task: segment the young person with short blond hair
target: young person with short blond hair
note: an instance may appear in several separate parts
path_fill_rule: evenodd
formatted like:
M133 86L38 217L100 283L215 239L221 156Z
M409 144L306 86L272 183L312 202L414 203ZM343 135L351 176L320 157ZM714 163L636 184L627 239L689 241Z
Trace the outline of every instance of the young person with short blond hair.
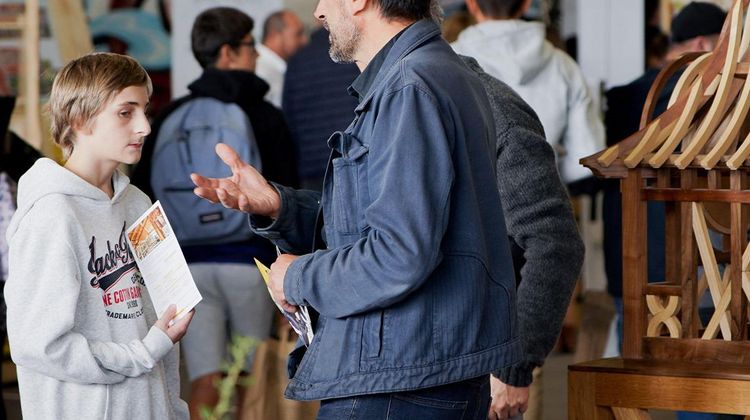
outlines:
M139 160L144 137L151 131L146 112L153 85L145 71L133 58L109 53L93 53L69 62L55 77L49 104L53 141L64 150L66 161L63 166L43 157L21 177L18 188L18 207L7 233L10 250L9 275L5 288L11 356L17 367L23 417L27 419L110 419L188 419L187 405L179 398L178 356L177 342L183 337L192 317L192 312L177 321L173 305L158 319L125 239L125 231L151 204L147 196L129 183L129 179L116 169L121 163L132 164Z

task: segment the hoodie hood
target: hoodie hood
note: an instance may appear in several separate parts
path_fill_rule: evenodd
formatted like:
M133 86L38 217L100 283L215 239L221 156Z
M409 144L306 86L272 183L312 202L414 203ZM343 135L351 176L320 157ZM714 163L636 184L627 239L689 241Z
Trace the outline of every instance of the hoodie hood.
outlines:
M221 70L213 68L206 68L200 78L191 83L188 87L193 96L202 97L212 97L224 102L236 103L242 107L255 103L263 101L265 96L269 89L269 85L254 73L249 71L235 70Z
M536 22L527 22L519 20L490 20L471 26L463 31L452 45L456 52L463 55L474 57L487 72L512 85L522 85L532 80L547 66L553 55L554 48L545 38L545 29L543 24Z
M122 197L130 183L129 178L117 170L113 175L114 196L110 198L104 192L52 160L47 158L40 158L34 164L20 179L18 185L17 209L6 234L8 241L13 237L24 217L33 207L37 202L47 196L59 194L76 197L78 200L96 202L107 204L117 203Z

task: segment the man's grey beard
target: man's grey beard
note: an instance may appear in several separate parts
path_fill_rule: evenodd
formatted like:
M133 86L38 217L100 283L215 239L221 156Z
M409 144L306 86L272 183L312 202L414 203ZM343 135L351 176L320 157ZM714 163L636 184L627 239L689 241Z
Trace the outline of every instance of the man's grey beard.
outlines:
M345 28L338 28L340 34L335 37L329 28L329 38L330 44L329 55L334 62L339 63L354 63L354 56L358 48L361 36L361 33L352 22L347 22Z

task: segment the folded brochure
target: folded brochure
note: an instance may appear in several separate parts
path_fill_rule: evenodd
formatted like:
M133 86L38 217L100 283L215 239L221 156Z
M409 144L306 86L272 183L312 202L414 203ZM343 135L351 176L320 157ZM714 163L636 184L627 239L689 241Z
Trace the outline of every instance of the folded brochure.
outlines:
M175 304L177 309L176 319L181 318L191 310L202 298L196 286L177 240L160 202L157 201L125 231L128 244L135 258L157 315L160 318L169 305Z
M272 299L294 330L302 340L306 346L309 346L313 338L313 333L312 324L307 306L303 305L300 305L298 311L294 313L289 312L283 309L271 294ZM269 279L269 268L256 259L254 259L257 267L263 279L268 287Z

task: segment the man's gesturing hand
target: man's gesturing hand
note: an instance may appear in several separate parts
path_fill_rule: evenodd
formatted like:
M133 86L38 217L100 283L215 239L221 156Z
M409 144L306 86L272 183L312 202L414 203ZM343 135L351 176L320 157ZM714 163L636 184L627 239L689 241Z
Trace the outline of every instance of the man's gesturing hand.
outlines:
M281 201L278 193L256 169L241 159L234 149L220 142L215 149L217 154L232 171L232 176L225 178L208 178L196 173L191 174L191 179L196 186L194 193L200 197L215 203L219 202L226 207L257 215L276 218L280 209Z

